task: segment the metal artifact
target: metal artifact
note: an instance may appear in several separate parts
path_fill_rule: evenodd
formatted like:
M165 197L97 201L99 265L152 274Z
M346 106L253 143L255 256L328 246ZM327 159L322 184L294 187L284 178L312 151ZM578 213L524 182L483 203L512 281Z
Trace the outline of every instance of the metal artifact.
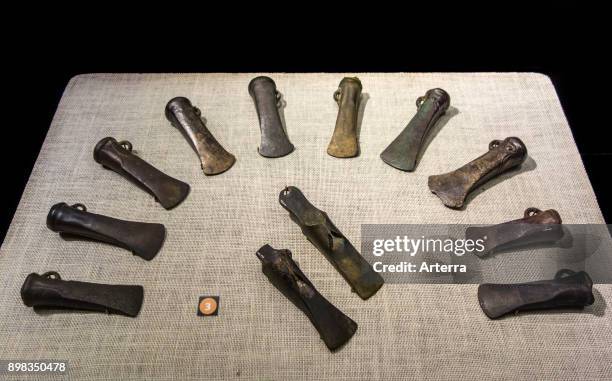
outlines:
M413 171L416 167L420 152L424 149L424 144L429 133L440 118L448 109L450 105L450 96L444 89L436 88L427 91L425 95L416 99L417 112L407 125L389 146L382 152L380 156L383 161L391 166L404 171Z
M452 208L461 208L470 192L495 177L523 163L527 156L527 149L523 142L517 137L508 137L502 141L498 140L493 140L489 145L489 151L471 162L456 170L445 174L430 176L428 180L429 189L440 198L445 205Z
M177 97L170 100L167 105L165 111L166 118L170 121L172 125L181 131L199 157L201 162L201 166L205 175L214 175L222 173L232 167L236 160L234 156L223 148L208 129L202 119L200 110L196 107L185 97Z
M118 314L133 317L137 317L143 302L144 290L142 286L136 285L114 285L62 280L58 272L48 272L41 275L33 272L27 276L21 289L21 296L24 304L35 309L66 309L105 312L111 314Z
M357 329L357 324L323 297L295 263L289 250L277 250L266 244L258 250L256 254L262 264L262 271L273 285L307 316L320 335L327 347L332 351L337 349L349 341Z
M133 153L132 148L132 144L128 141L118 141L111 137L106 137L98 142L94 150L94 160L107 169L113 170L149 193L166 209L172 209L183 201L189 193L190 189L189 185L165 174L154 167Z
M576 272L566 269L562 269L555 274L555 279L515 284L481 284L478 289L478 300L483 311L489 318L494 319L513 312L532 310L539 310L557 308L581 308L593 304L594 298L592 291L592 280L586 272L582 271Z
M383 284L384 280L360 254L351 243L333 223L325 212L318 209L309 202L298 188L290 186L281 191L279 198L279 202L290 214L291 219L299 226L306 237L329 261L344 278L358 295L364 300L374 295Z
M358 122L358 115L361 97L362 87L360 80L356 77L346 77L341 80L338 88L334 93L333 97L339 107L334 131L330 142L327 149L327 153L332 156L342 158L347 158L354 157L359 155L359 147L357 126Z
M254 102L259 120L261 137L261 141L258 150L259 154L265 157L273 158L280 157L287 155L294 150L294 145L290 142L281 120L279 109L282 105L282 98L281 93L277 90L275 82L271 78L264 76L260 76L251 80L248 87L248 91Z
M61 234L64 238L79 237L107 243L130 250L134 254L146 260L152 260L162 247L166 234L166 230L163 224L128 221L113 218L88 212L84 204L75 204L71 206L62 202L52 206L47 217L47 227L53 231Z
M495 225L483 227L468 227L466 230L466 238L475 241L480 239L484 248L482 251L473 251L477 256L482 257L494 252L513 247L547 243L553 243L561 239L564 235L561 218L558 212L553 209L543 211L537 208L532 207L525 210L523 218L510 221Z

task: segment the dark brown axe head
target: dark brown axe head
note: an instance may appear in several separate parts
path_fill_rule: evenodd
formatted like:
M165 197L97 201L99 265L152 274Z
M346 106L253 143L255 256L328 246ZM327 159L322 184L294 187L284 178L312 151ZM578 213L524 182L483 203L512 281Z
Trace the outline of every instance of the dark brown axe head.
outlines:
M478 301L483 311L489 318L494 319L516 311L540 310L558 308L581 308L593 304L594 298L592 291L593 282L588 274L583 271L576 272L566 269L558 271L554 279L516 284L481 284L478 289Z
M191 104L190 100L184 97L177 97L170 100L167 105L165 111L166 117L172 125L181 131L200 158L202 170L207 175L214 175L222 173L226 171L232 167L236 160L232 154L225 150L208 129L201 118L201 113L199 109Z
M483 247L483 251L473 251L478 257L483 257L490 253L500 250L513 247L522 247L535 244L552 243L559 241L564 235L561 218L558 212L553 209L543 211L537 208L531 207L525 210L523 218L510 221L495 225L479 227L475 226L466 228L466 238L474 241L481 240Z
M264 245L257 251L256 255L262 263L262 271L273 285L307 316L328 348L333 351L347 343L357 330L357 324L322 296L293 260L290 250L277 250L268 245Z
M146 260L151 260L157 255L163 245L166 234L166 230L163 224L128 221L118 219L88 212L84 204L75 204L71 206L62 202L52 206L47 217L47 228L67 238L74 237L80 237L90 240L103 242L129 250L134 254Z
M27 306L36 309L65 309L102 312L123 315L136 318L142 306L144 294L143 286L136 285L114 285L62 280L57 272L52 271L41 275L34 273L29 274L22 285L21 292L22 301Z
M190 189L189 185L167 175L156 168L133 153L132 148L132 144L128 141L118 141L112 137L106 137L98 142L94 150L94 160L103 166L104 168L109 169L119 174L149 193L166 209L171 209L177 206L186 198L189 193Z
M430 176L428 180L429 189L440 198L445 205L452 208L461 208L470 192L498 175L518 166L524 162L527 156L527 149L524 143L518 137L508 137L502 141L500 140L493 140L489 145L489 151L471 162L456 170L445 174Z
M299 226L306 237L328 260L343 277L355 292L364 300L374 295L384 284L384 280L361 255L339 229L335 226L326 213L318 209L310 203L298 188L291 186L280 192L279 202L290 214L290 218Z

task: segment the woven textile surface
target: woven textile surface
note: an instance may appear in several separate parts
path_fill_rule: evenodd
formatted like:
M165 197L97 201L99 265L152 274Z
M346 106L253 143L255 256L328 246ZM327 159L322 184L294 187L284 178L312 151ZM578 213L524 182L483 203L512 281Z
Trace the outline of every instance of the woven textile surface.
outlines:
M387 284L367 302L360 299L320 253L305 238L278 202L278 194L287 184L299 187L314 205L325 211L358 249L361 223L497 223L521 217L527 207L558 210L565 223L603 223L603 218L553 86L545 75L526 73L434 74L358 74L363 84L360 157L340 160L325 154L338 110L332 96L344 74L270 74L284 98L282 113L295 151L286 157L266 160L257 153L260 138L258 119L246 86L256 74L96 74L76 76L67 86L0 253L0 359L58 359L70 361L67 378L78 379L289 379L612 379L612 286L595 285L596 303L580 313L566 312L528 313L492 321L483 314L476 299L477 285L415 285ZM141 284L145 290L145 302L138 318L80 312L38 313L22 304L19 292L27 273L57 270L64 279L116 284ZM269 283L254 252L265 243L292 251L301 268L324 296L359 324L358 332L341 351L330 353L306 317ZM168 231L164 248L149 263L120 248L92 242L63 240L44 225L49 206L61 201L85 204L90 212L131 220L163 223ZM453 170L484 153L491 140L518 135L528 147L529 158L522 168L476 194L464 210L447 209L427 187L427 176ZM147 194L112 171L105 170L91 157L95 144L106 135L133 142L135 152L160 170L191 185L191 195L176 209L167 212ZM378 156L416 113L415 99L434 87L443 87L451 96L451 107L414 173L401 172L385 164ZM209 178L202 173L198 158L180 132L164 118L164 105L174 96L185 96L200 108L210 130L238 162L226 173ZM197 300L200 295L220 295L219 317L196 317Z

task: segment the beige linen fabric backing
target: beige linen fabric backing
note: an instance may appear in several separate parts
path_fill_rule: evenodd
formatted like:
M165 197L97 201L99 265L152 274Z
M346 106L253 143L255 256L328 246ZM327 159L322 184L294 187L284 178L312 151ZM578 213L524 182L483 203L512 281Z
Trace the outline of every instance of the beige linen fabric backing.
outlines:
M96 74L76 76L69 82L0 253L0 359L68 359L70 379L118 379L348 379L612 379L612 353L611 286L596 285L596 303L582 313L558 312L519 315L491 322L481 311L476 298L477 285L415 285L387 284L369 301L362 301L325 259L305 238L278 202L278 194L287 184L299 187L313 204L326 212L357 248L360 244L360 225L366 223L496 223L520 217L526 207L557 208L566 223L603 223L603 219L551 81L541 74L486 73L478 74L358 74L363 84L364 100L360 157L340 160L325 154L335 123L338 108L332 96L344 74L271 74L286 103L283 112L288 134L297 149L287 157L267 160L256 153L260 136L257 115L246 86L256 74ZM142 284L145 289L145 303L137 319L93 313L37 313L23 305L18 292L27 273L57 270L64 279L117 284ZM265 243L289 249L319 291L360 325L354 338L336 354L329 352L306 317L266 280L254 252ZM123 219L164 223L168 231L164 247L153 261L147 262L121 249L93 242L65 241L45 227L45 218L50 206L57 202L84 203L90 211ZM490 141L516 135L526 143L530 158L521 170L476 195L463 211L447 209L427 188L427 176L453 170L485 152ZM107 136L130 140L140 156L161 170L192 185L185 203L167 212L146 193L94 162L91 151L98 140ZM415 99L436 86L449 91L452 107L413 174L387 166L378 156L415 114ZM186 140L163 116L167 100L184 95L200 108L210 130L237 159L235 166L220 176L206 177ZM196 317L196 308L199 295L220 295L220 312L218 317Z

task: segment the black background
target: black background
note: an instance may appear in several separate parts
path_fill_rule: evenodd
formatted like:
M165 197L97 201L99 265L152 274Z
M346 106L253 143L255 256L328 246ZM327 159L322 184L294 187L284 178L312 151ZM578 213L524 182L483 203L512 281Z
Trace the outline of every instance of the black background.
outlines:
M545 73L553 81L606 221L612 221L612 203L610 178L612 155L608 135L608 90L605 76L609 76L607 31L603 13L572 5L540 7L518 5L512 9L502 8L483 14L465 16L458 12L446 17L437 14L435 9L398 11L394 15L363 12L355 15L345 13L326 19L319 13L303 21L280 15L266 18L222 18L211 25L212 15L199 15L197 9L190 12L168 12L162 22L144 27L134 21L146 17L137 12L123 18L114 14L111 18L66 17L49 24L41 24L37 33L31 36L13 33L8 44L9 69L5 73L7 80L2 149L2 184L0 241L5 235L66 84L76 74L98 72L226 72L276 71L293 72L352 72L375 71L436 72L521 71ZM555 205L541 205L542 209ZM365 26L366 19L373 24Z

